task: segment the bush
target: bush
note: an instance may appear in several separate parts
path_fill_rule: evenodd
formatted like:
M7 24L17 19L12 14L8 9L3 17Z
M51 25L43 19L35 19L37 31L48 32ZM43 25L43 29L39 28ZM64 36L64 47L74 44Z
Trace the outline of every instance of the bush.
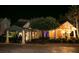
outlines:
M0 36L0 43L5 43L5 40L6 38L2 36Z

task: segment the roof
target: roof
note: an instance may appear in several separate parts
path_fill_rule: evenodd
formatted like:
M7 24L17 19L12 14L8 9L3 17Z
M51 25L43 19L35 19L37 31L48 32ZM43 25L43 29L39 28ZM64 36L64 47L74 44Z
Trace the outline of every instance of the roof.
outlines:
M25 28L29 28L30 26L30 22L29 22L25 23L26 24L22 27Z
M19 19L18 23L17 21L15 25L20 26L18 27L22 27L29 21L24 19Z
M18 26L14 25L10 27L9 30L12 31L22 31L22 28Z
M72 31L77 30L70 22L66 21L66 22L59 26L57 29L67 30L67 31L71 30Z

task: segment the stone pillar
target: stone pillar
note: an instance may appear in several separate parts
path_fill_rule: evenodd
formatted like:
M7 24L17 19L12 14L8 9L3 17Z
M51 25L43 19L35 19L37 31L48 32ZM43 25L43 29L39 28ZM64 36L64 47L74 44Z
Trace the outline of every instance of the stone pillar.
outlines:
M22 30L22 44L25 44L25 32L26 31Z
M76 34L74 30L73 33L74 38L76 38Z
M9 31L7 29L6 34L6 43L9 43Z

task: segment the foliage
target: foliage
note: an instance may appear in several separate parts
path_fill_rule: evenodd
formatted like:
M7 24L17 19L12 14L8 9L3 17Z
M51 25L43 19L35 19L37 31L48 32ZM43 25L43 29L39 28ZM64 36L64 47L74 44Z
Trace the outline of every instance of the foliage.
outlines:
M51 17L45 17L47 18L40 17L42 18L36 18L31 21L31 27L33 28L45 30L54 29L57 27L58 27L59 23L57 22L55 18Z
M75 5L73 6L71 6L68 11L69 12L65 14L65 17L72 23L73 23L74 26L75 24L75 18L79 19L79 6ZM78 19L78 21L79 21L79 20Z

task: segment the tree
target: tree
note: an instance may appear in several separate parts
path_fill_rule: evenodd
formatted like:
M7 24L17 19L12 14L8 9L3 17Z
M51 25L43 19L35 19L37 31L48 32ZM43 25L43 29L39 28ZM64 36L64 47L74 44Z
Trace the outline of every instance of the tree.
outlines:
M59 23L57 22L55 18L51 17L45 17L47 18L42 17L40 18L38 18L32 19L31 23L31 27L37 29L45 30L56 29L54 28L58 27Z
M79 29L78 31L79 27L78 29L79 17L79 6L74 6L76 5L73 6L72 5L69 9L68 13L65 14L65 18L66 16L69 20L69 21L73 23L73 25L75 25L77 29L77 35L79 39Z
M58 23L62 23L68 21L69 21L68 18L63 15L60 14L59 17L58 21L60 22Z

